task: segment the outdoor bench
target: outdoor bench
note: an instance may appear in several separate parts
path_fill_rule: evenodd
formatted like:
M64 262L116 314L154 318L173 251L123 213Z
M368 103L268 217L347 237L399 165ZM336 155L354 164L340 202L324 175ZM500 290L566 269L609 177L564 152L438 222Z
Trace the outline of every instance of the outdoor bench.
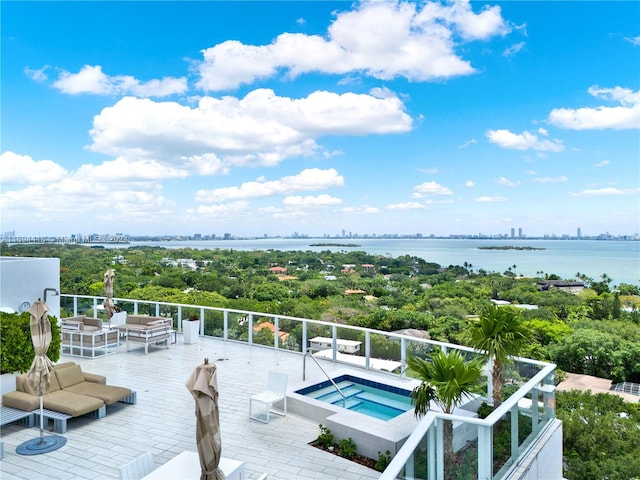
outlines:
M130 351L130 342L139 343L143 343L145 350L145 354L148 354L148 349L149 345L164 342L169 349L169 339L176 333L173 329L173 321L171 318L163 317L140 315L127 315L126 323L114 326L113 328L118 330L126 335L127 351Z

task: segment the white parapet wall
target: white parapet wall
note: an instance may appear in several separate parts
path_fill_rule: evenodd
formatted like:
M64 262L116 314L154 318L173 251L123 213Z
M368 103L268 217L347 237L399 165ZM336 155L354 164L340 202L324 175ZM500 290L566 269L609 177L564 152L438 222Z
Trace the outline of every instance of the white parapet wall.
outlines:
M49 315L60 319L60 296L55 292L60 292L60 258L8 257L0 256L0 307L14 309L17 313L27 310L29 306L39 299L44 301L46 296L46 302L50 310Z

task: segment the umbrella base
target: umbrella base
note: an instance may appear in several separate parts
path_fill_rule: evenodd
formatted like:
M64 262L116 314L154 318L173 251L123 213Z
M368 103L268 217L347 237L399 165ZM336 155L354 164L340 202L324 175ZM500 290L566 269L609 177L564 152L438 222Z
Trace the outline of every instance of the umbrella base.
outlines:
M16 453L22 455L35 455L48 453L58 449L65 445L67 441L65 437L54 435L36 438L26 441L16 447Z

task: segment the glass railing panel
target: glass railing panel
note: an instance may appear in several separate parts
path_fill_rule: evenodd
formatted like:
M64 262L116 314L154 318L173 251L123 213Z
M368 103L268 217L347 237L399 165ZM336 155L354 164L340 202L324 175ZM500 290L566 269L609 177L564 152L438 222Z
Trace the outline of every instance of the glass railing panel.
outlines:
M274 346L274 340L276 335L273 317L254 314L253 316L252 337L252 341L254 344L272 347Z
M435 455L432 455L435 451L435 445L429 441L430 435L429 431L421 440L416 447L412 455L408 460L397 478L402 479L428 480L435 477L429 476L430 468L435 470ZM435 423L431 428L435 431ZM431 447L432 453L431 457L429 453ZM434 465L430 465L433 461Z
M518 416L508 412L493 425L492 432L493 451L492 470L494 477L503 469L512 465L514 460L512 440L517 434L517 426L512 422L518 422Z
M156 302L138 301L137 304L137 315L145 315L156 316ZM128 312L132 314L134 312Z
M248 341L248 336L249 314L240 312L229 311L227 315L228 319L228 325L227 340Z
M204 321L204 335L220 338L224 338L224 312L215 310L205 309L203 323Z
M359 330L335 326L336 344L336 361L352 365L356 365L361 367L365 367L365 343L364 332ZM329 340L324 346L324 349L316 353L316 357L332 358L333 353L332 344ZM321 344L323 342L315 342Z
M307 325L307 344L306 348L312 348L314 353L315 353L321 350L326 350L332 348L327 346L325 339L332 339L332 326L310 322Z
M385 371L400 374L402 365L401 344L401 338L390 336L378 333L369 333L370 351L369 369ZM363 338L365 332L361 332Z
M102 318L105 319L104 310L99 310L101 309L94 310L94 298L86 298L78 297L77 302L77 315L84 315L90 317L96 317L96 315L102 314ZM102 306L103 299L98 299L97 305Z
M478 425L459 421L442 420L443 432L444 465L445 473L445 477L454 480L474 480L478 478L478 454L479 444ZM448 434L447 429L451 428L451 424L453 428L452 433L452 441L448 441Z
M278 318L278 329L280 337L280 341L279 348L296 352L302 352L303 348L302 344L303 330L303 324L301 321L288 319Z

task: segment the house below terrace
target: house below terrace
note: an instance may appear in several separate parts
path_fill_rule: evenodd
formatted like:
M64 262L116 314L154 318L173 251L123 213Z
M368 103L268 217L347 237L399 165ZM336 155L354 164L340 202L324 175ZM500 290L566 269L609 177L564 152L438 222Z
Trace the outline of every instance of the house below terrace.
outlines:
M541 291L545 291L553 289L558 289L566 291L573 294L577 294L584 290L585 287L583 282L560 280L540 280L537 284L537 288Z

